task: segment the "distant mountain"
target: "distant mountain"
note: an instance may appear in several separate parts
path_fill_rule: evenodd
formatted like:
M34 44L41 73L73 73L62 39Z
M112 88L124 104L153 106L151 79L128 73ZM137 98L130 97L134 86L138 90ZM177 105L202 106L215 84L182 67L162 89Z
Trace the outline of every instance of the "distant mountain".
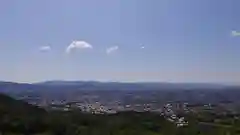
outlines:
M37 83L31 84L26 84L6 82L0 83L0 92L11 96L17 99L23 99L26 101L30 101L35 98L34 103L36 99L43 97L50 97L56 99L62 99L66 100L70 97L75 94L79 95L83 94L87 92L98 95L104 95L106 98L111 97L121 98L130 93L136 94L137 93L143 97L153 97L161 101L184 101L191 102L218 103L223 101L227 101L236 102L240 103L239 97L240 93L240 86L228 86L215 84L195 83L162 83L148 82L134 83L112 82L106 82L84 81L50 81L48 82ZM127 101L129 99L123 99ZM35 102L39 102L38 100Z
M111 87L128 89L135 88L146 88L163 89L195 89L204 88L219 89L227 87L227 86L219 84L203 83L171 83L153 82L138 82L132 83L128 82L106 82L88 81L49 81L45 82L37 83L38 85L53 86L89 86L101 88L113 88Z
M53 86L56 85L54 86L58 85L62 85L60 86L67 85L78 85L89 84L100 83L96 81L67 81L58 80L54 81L49 81L37 83L34 83L40 85L46 85Z
M129 91L142 90L140 91L147 90L187 90L204 89L215 90L220 89L224 89L230 87L230 86L221 85L217 84L197 83L169 83L147 82L132 83L118 82L107 82L87 81L45 81L47 82L43 82L31 84L24 83L4 82L0 82L0 92L6 93L10 93L12 92L16 93L20 92L39 91L43 91L54 92L63 91L76 90L74 91L83 90L125 90Z

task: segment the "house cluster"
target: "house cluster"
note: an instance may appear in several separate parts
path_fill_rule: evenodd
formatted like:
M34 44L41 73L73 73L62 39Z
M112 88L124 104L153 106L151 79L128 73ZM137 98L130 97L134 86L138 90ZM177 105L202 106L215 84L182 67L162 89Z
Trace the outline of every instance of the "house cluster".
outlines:
M172 108L172 105L170 104L166 104L163 108L162 115L169 121L175 123L177 127L181 127L186 126L188 125L188 121L186 121L184 117L178 117L175 113Z

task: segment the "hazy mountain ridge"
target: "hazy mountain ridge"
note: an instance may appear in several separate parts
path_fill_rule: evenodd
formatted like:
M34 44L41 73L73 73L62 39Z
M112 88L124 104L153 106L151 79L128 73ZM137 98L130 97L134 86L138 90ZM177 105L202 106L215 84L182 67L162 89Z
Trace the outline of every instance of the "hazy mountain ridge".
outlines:
M202 89L223 89L232 87L234 86L228 86L219 84L195 83L178 83L148 82L138 82L134 83L126 82L108 82L88 81L48 81L44 82L30 84L26 83L4 82L0 82L0 91L3 92L13 91L32 90L50 90L48 91L54 90L52 91L59 90L57 91L68 90L176 90L181 89L185 90Z
M193 103L214 103L212 104L223 102L232 102L240 104L239 96L240 94L240 87L236 86L230 86L210 84L195 84L189 83L185 84L179 83L134 83L112 82L78 81L50 81L52 82L47 82L31 84L9 83L0 83L0 92L11 96L17 99L26 99L34 97L36 98L42 97L47 98L62 99L66 100L73 97L83 95L87 93L90 95L96 95L100 96L105 99L106 98L113 97L126 101L129 95L141 96L143 100L155 100L163 102L176 101L186 102Z
M166 87L179 87L196 88L220 88L228 86L226 85L221 84L207 83L177 83L159 82L108 82L90 81L64 81L58 80L60 81L49 81L37 83L34 84L49 85L82 85L86 84L97 85L126 85L132 86L136 85L141 86L150 86L155 87L153 86L161 87L159 86Z

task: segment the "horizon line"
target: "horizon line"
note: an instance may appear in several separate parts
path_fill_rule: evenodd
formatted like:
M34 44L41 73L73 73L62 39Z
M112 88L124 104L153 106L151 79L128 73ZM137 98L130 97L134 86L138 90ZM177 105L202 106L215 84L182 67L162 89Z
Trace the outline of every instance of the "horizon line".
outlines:
M217 85L234 86L240 86L240 84L235 82L200 82L200 81L198 82L194 81L195 82L187 81L183 81L185 82L177 81L179 82L175 81L174 82L170 81L114 81L108 80L110 81L93 80L74 80L58 79L54 79L52 80L39 81L31 82L27 82L13 81L5 80L7 81L1 80L0 81L0 82L9 83L26 84L37 84L51 82L91 82L108 83L157 83L174 84L204 84Z

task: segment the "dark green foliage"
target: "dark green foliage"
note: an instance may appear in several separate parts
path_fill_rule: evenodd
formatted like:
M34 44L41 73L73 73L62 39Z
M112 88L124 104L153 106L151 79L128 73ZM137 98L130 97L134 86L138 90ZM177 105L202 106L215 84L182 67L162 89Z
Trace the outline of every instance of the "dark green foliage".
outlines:
M37 134L40 135L229 135L240 135L240 124L239 120L233 120L231 116L226 116L223 118L218 116L217 118L223 120L219 123L206 123L214 121L215 116L212 114L208 114L204 113L197 116L190 114L184 116L189 122L189 126L180 128L177 128L176 125L168 121L163 117L158 114L147 112L142 113L134 112L123 112L115 114L109 115L96 115L83 113L77 110L69 112L54 111L48 112L44 110L28 104L21 101L18 101L3 95L0 95L0 135L4 134L8 135L10 133L16 135L20 134L29 135ZM228 124L230 120L233 125L219 125L223 123ZM200 123L199 120L205 120L205 123Z
M0 131L3 133L11 131L11 132L28 134L37 133L45 130L46 129L46 125L44 121L47 115L47 112L37 107L33 106L21 101L15 100L7 96L0 94Z

